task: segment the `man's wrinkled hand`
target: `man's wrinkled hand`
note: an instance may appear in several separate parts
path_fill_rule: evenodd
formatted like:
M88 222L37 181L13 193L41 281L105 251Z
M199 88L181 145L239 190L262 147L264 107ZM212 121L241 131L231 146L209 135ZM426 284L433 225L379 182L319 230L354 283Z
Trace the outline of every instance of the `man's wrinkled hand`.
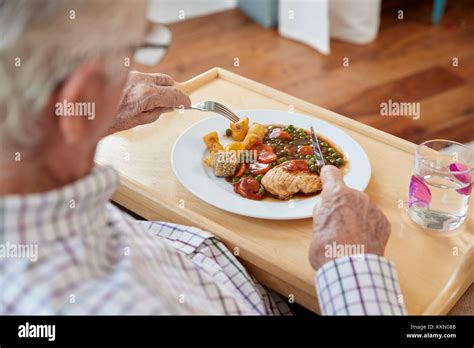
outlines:
M326 165L321 172L321 179L323 183L323 189L320 200L313 210L313 238L310 246L309 257L312 266L316 271L325 263L337 257L350 255L339 255L340 250L362 250L362 253L383 256L385 247L390 234L390 223L380 209L371 202L367 194L347 187L344 182L342 172L334 166ZM333 250L335 246L339 249Z
M115 122L110 131L112 133L132 128L136 126L151 123L157 120L161 114L172 111L175 108L189 108L190 104L190 98L174 86L174 81L170 76L162 74L150 74L131 71L124 90L123 98L118 111Z

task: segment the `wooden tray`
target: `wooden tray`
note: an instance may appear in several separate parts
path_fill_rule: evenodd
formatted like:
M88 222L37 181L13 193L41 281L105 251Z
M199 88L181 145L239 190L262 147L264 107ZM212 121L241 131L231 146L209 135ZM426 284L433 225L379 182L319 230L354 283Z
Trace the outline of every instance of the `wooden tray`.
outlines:
M441 234L422 230L409 220L405 212L405 205L416 145L278 91L220 68L214 68L178 86L190 95L193 102L215 99L234 109L264 108L281 110L310 115L337 125L358 141L368 154L372 167L372 179L366 191L387 216L392 223L392 234L386 250L386 257L394 261L397 267L405 302L410 314L447 314L473 281L474 275L474 238L472 213L461 228L453 233ZM113 198L118 203L149 220L162 220L196 226L213 232L232 250L238 246L240 260L261 282L286 296L293 295L296 302L314 311L319 312L315 291L314 279L315 275L308 262L308 247L311 237L311 219L292 221L272 221L243 217L218 209L201 201L188 192L176 179L171 168L170 155L173 144L180 133L194 123L210 115L196 111L187 111L183 113L176 112L163 115L157 122L110 136L100 143L97 156L97 163L111 165L120 172L122 179L121 184Z

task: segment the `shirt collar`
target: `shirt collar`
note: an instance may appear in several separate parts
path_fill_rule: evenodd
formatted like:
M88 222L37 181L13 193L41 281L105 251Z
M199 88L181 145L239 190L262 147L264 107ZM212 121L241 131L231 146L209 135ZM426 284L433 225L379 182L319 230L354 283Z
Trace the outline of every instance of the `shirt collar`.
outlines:
M119 181L118 173L111 167L97 166L92 169L90 174L64 187L46 192L23 195L10 195L0 196L0 241L22 244L38 243L68 237L82 231L98 230L90 227L107 223L106 203L115 191Z

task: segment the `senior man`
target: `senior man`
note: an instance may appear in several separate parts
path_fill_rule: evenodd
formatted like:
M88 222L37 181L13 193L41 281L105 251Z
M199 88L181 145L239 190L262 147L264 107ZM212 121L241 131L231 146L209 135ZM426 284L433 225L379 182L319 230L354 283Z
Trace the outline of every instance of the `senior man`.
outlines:
M94 166L94 155L98 141L107 134L152 122L169 109L189 106L190 99L173 86L173 80L168 76L127 71L129 58L144 36L146 3L135 1L82 1L13 0L0 2L0 170L0 244L12 247L37 246L37 260L18 257L0 257L0 314L290 314L285 300L259 284L215 236L199 229L170 223L136 221L108 203L118 183L118 174L111 168ZM314 238L309 248L309 261L316 271L315 287L323 314L405 314L394 265L382 256L390 231L388 220L365 194L349 189L344 185L341 174L335 167L327 166L322 171L324 190L314 212ZM366 254L335 259L326 254L326 245L362 244ZM87 115L60 105L93 105Z

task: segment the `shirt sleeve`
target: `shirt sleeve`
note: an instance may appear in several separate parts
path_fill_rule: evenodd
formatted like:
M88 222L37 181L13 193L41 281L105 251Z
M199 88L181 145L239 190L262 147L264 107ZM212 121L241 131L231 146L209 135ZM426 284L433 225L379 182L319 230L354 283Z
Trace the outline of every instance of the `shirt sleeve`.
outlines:
M362 254L336 259L326 263L316 272L316 286L320 308L322 315L407 315L394 263L382 257L371 254Z

